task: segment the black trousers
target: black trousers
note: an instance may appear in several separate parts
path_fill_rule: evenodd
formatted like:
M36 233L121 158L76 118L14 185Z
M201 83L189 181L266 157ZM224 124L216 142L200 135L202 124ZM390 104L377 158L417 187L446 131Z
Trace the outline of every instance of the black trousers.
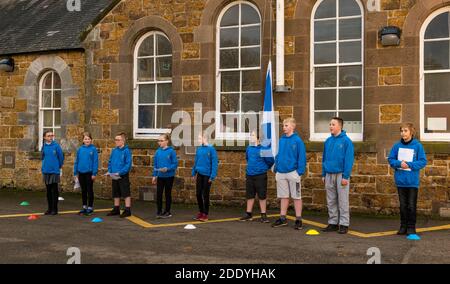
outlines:
M210 178L209 176L205 176L200 174L197 174L196 183L196 195L198 203L199 211L207 215L209 214L210 193L211 183L208 182Z
M94 198L93 183L94 183L92 179L92 173L79 173L78 178L80 183L82 194L82 205L84 206L93 207Z
M51 212L58 212L58 202L59 194L58 187L58 183L54 183L46 185L47 191L48 211Z
M165 193L165 212L169 212L170 213L172 201L172 188L174 180L174 177L158 177L157 180L157 214L162 214L163 193Z
M418 188L409 188L399 187L398 190L400 205L401 225L402 227L415 228L416 224L416 215L418 192Z

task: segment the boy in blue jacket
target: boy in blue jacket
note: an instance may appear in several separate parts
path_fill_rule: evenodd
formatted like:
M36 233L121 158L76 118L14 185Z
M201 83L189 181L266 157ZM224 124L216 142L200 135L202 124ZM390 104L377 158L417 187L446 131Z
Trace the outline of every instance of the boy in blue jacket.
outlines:
M217 176L218 160L217 152L213 146L208 144L208 141L205 133L201 133L198 138L198 141L201 145L197 148L195 158L194 165L192 169L192 177L195 182L196 180L196 194L199 210L197 216L193 219L201 221L208 221L210 188L212 183Z
M250 221L253 219L252 212L256 195L258 195L261 213L261 217L260 221L263 223L268 223L266 211L267 204L266 200L267 192L267 171L271 168L274 163L274 157L265 157L264 152L270 148L260 145L256 131L252 131L250 138L250 144L247 148L246 153L247 168L246 169L246 191L247 203L246 214L239 221Z
M172 217L171 211L172 195L172 188L174 180L175 173L178 166L178 162L175 150L172 147L168 146L170 142L170 138L169 134L161 134L158 140L159 147L157 150L153 159L153 176L152 183L157 185L157 214L156 218L168 218ZM165 207L165 212L162 211L162 201L164 191L166 200Z
M60 181L61 170L64 162L64 155L62 150L59 144L54 141L54 133L49 130L43 132L44 141L43 146L41 151L42 159L42 169L43 179L46 186L47 192L48 209L45 213L45 215L58 215L58 200L59 196L58 185Z
M106 216L114 216L118 215L122 218L131 216L131 200L129 174L132 163L132 154L127 145L126 144L126 137L125 133L120 133L115 136L115 141L116 147L112 151L108 164L108 175L112 177L112 194L114 201L114 208ZM120 198L125 198L125 209L121 215L120 213Z
M349 200L350 177L354 159L354 148L351 140L343 129L344 122L340 117L335 117L331 119L329 127L331 135L325 142L322 160L322 179L325 184L327 196L327 203L329 219L328 220L328 226L322 230L326 232L337 231L341 234L346 234L350 223Z
M94 197L93 184L98 172L98 152L96 147L92 143L92 135L88 132L83 132L83 144L78 150L75 158L74 169L74 177L78 178L81 187L82 195L82 210L77 214L89 216L92 215L94 211L93 208Z
M275 221L271 226L274 227L287 226L287 221L286 217L289 204L289 196L294 200L294 204L296 219L294 228L297 230L303 229L302 217L301 175L304 174L306 166L306 153L305 146L302 140L295 131L296 123L295 118L288 118L283 121L283 130L284 134L279 141L279 150L276 156L274 170L276 174L277 196L280 200L280 218Z
M397 234L402 235L416 234L416 209L417 205L418 191L420 180L419 176L420 170L426 166L427 161L424 149L420 142L414 138L416 131L412 123L405 123L400 128L401 136L401 140L394 145L391 150L388 159L390 166L395 169L394 177L398 190L400 206L401 224L400 228Z

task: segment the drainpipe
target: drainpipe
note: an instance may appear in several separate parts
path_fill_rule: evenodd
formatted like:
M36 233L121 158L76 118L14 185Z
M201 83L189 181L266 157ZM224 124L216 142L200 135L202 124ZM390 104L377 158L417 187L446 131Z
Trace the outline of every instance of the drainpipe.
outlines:
M276 85L275 92L289 92L291 88L285 86L284 53L284 47L285 49L284 40L284 14L285 16L284 9L284 0L277 0L276 7Z

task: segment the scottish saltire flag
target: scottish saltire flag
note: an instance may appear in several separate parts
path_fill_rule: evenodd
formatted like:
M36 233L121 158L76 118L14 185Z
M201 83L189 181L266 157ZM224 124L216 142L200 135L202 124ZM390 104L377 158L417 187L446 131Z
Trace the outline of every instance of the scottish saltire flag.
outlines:
M264 100L263 115L261 129L262 129L261 142L262 146L270 147L270 151L268 153L264 153L264 156L270 156L275 157L278 151L278 143L277 138L275 116L275 112L273 103L272 82L272 66L271 61L269 61L267 70L265 86L265 95Z

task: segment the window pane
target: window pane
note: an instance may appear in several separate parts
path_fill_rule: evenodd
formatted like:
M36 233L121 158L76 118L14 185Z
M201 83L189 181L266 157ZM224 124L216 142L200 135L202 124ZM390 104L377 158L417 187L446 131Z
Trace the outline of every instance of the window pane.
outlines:
M157 55L171 55L172 53L172 49L170 41L164 36L162 35L157 35Z
M158 105L157 108L157 128L170 128L172 111L172 107L170 106L164 106Z
M229 26L238 25L239 23L239 5L235 5L227 10L224 14L221 21L220 25L221 27L225 26Z
M138 115L138 128L154 128L154 106L139 106Z
M355 42L345 42L339 43L340 46L339 51L340 55L339 58L339 62L342 63L361 62L361 44L360 40Z
M241 67L259 67L260 65L260 49L261 48L258 47L254 48L245 48L241 49Z
M339 85L342 86L362 86L362 75L361 66L347 66L343 67L339 67L340 73Z
M435 105L425 105L425 133L450 133L449 123L450 121L450 104L437 104Z
M238 71L234 71L230 72L221 72L221 91L224 92L238 92L240 89L240 72Z
M221 106L220 111L222 112L226 112L230 111L231 112L235 112L239 111L239 93L234 93L232 94L221 94Z
M336 116L336 113L334 112L326 112L324 113L315 113L314 116L315 117L314 124L315 132L318 133L328 133L329 131L329 123L331 119L331 118Z
M53 111L44 111L43 114L43 126L46 127L53 127Z
M61 111L57 110L55 111L54 112L54 126L59 126L57 127L61 126Z
M152 58L147 58L145 59L138 59L138 81L153 81L154 79L154 59Z
M258 129L259 121L259 114L257 113L248 113L241 115L241 131L243 132L250 133L250 132Z
M242 90L245 91L258 91L262 90L261 85L261 75L260 70L253 70L251 71L242 71Z
M322 41L327 41L336 40L336 21L334 20L329 20L327 21L323 21L315 22L314 25L314 40L315 42Z
M150 56L154 55L154 42L153 35L152 35L148 37L140 44L138 55L139 57L144 56Z
M171 56L169 57L165 57L157 58L156 60L156 64L157 80L160 81L164 81L171 80L172 74L172 58Z
M343 129L347 131L345 132L352 133L361 133L362 131L362 113L360 112L340 112L339 115L344 121L344 125Z
M139 103L141 104L154 103L155 101L155 85L153 84L146 84L144 85L142 84L138 86L139 90Z
M446 12L437 16L431 21L426 30L425 35L425 39L441 38L445 38L449 37L449 29L450 23L449 18L449 14L450 13Z
M43 80L43 88L46 89L51 89L52 87L52 73L54 72L51 72L47 74Z
M221 117L221 131L224 132L236 132L239 130L238 125L239 119L239 115L235 114L222 114Z
M362 107L362 98L361 89L340 89L339 92L339 109L361 109Z
M257 11L252 7L250 5L242 4L241 13L241 24L244 25L249 24L253 24L260 23L260 18Z
M172 89L172 84L158 84L157 86L158 90L157 97L157 102L160 103L171 103Z
M260 93L254 93L250 94L242 94L242 112L246 112L253 111L257 112L262 111L263 107L263 99Z
M449 41L445 41L427 42L424 43L424 66L425 70L430 70L449 69L449 54L450 52Z
M237 28L229 28L225 29L221 29L220 32L220 47L235 47L239 46L239 29Z
M317 64L325 64L336 63L336 43L328 43L324 44L315 44L314 59L314 63Z
M62 137L62 132L60 128L56 128L52 131L54 131L54 136L55 134L54 138L57 139L61 139Z
M339 3L339 16L342 17L349 16L353 16L360 15L361 13L360 8L356 1L354 0L340 0Z
M241 30L241 46L258 45L260 44L260 27L258 26L254 26L250 27L243 27Z
M53 98L53 107L56 108L61 108L61 91L54 91Z
M450 73L437 73L435 74L425 74L425 102L450 102Z
M315 15L315 19L328 18L336 17L336 0L324 0L320 5L317 10Z
M337 85L337 71L336 67L322 67L320 68L315 68L315 87L336 87Z
M220 68L224 69L227 68L238 68L239 55L238 54L238 49L229 49L225 50L221 50L220 53Z
M330 90L315 90L315 94L314 103L315 107L313 108L316 110L336 110L336 91L337 90L334 89Z
M52 73L54 74L54 78L53 87L55 89L61 89L61 80L59 76L56 72Z
M361 37L361 21L360 17L355 19L348 19L340 20L339 23L339 39L341 40L354 39L360 39Z
M42 91L42 103L41 107L49 108L52 107L51 96L52 98L52 92L50 91Z

